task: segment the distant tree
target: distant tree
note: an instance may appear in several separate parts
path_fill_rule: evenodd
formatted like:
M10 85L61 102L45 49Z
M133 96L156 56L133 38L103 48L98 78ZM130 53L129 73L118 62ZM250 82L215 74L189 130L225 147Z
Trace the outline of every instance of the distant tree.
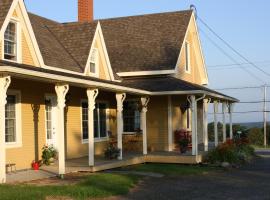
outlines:
M263 130L259 128L251 128L250 130L249 128L248 134L248 138L251 144L253 144L258 146L262 146L264 143L264 139Z

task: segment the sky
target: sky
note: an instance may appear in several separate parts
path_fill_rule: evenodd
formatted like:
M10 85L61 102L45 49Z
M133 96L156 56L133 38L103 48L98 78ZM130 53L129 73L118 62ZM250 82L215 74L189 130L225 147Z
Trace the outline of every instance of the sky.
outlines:
M189 9L191 4L195 5L197 9L197 15L202 19L217 33L250 61L267 73L263 73L250 65L245 65L219 66L224 65L247 63L243 59L235 54L210 33L203 24L198 21L203 50L208 70L209 80L209 87L213 89L229 88L234 87L259 86L265 83L270 84L270 77L266 74L270 72L270 11L270 0L264 0L257 1L247 0L185 0L95 0L94 5L94 15L96 19L155 13ZM61 22L77 21L77 0L49 0L43 1L29 0L25 0L28 11ZM262 90L258 88L256 89L226 90L221 90L221 92L231 95L243 101L259 101L263 99ZM249 113L247 114L234 114L234 120L237 122L251 122L262 121L262 113ZM240 112L245 111L262 110L262 104L237 104L235 110ZM212 44L208 38L214 41L224 51L232 57L234 61L228 58L217 48ZM258 80L252 76L258 77L262 80ZM270 99L270 89L267 98ZM267 109L270 110L270 104Z

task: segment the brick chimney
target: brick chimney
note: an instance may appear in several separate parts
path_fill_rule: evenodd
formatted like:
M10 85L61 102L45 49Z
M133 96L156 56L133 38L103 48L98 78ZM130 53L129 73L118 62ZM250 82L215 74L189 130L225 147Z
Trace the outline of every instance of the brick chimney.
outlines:
M94 17L93 14L93 0L78 0L78 21L81 22L92 22Z

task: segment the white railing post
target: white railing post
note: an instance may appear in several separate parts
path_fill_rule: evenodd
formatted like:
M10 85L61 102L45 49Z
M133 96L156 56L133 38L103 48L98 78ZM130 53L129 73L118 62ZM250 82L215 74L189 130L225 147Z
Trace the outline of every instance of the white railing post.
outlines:
M7 102L7 90L11 82L11 80L10 76L1 76L0 79L0 183L5 183L6 181L6 156L5 137L5 106Z
M229 105L229 114L230 128L230 139L233 139L233 128L232 117L233 113L234 105L235 104L231 103Z
M218 106L218 102L216 101L214 101L214 133L215 143L215 147L217 147L219 142L218 137L218 122L217 118Z
M117 146L120 150L120 154L118 158L120 160L122 160L123 156L123 146L122 142L123 128L123 104L126 97L126 94L124 93L118 93L117 95L116 93L117 107Z
M140 114L140 118L141 126L143 137L143 154L146 155L147 155L147 126L146 122L147 118L146 119L147 107L150 99L147 97L142 97L141 100L142 108Z
M208 151L209 147L208 149L208 142L209 144L208 137L208 111L209 99L204 99L203 102L203 136L204 140L203 138L204 142L204 151Z
M94 166L94 156L95 152L94 147L94 111L96 102L95 101L98 94L98 89L87 89L88 105L88 162L89 166Z
M69 89L69 85L65 84L59 84L55 86L55 90L57 95L57 109L58 119L57 134L58 138L57 139L58 143L57 148L58 148L59 172L58 172L61 178L65 173L65 126L64 113L64 109L66 105L66 94L68 93Z
M222 103L222 107L223 121L223 142L226 142L227 137L226 134L226 117L227 107L227 103L225 102Z
M168 96L168 151L173 151L173 135L172 120L172 101L171 96Z
M197 140L197 103L196 98L193 94L192 96L190 96L191 107L192 115L192 155L197 155L197 147L198 149Z

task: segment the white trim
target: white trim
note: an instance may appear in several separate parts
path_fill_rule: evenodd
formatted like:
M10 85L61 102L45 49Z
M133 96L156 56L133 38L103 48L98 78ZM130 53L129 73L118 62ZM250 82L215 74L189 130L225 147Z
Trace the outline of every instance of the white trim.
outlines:
M151 92L144 90L131 88L124 86L120 86L108 83L101 82L89 80L85 80L78 78L68 77L61 75L50 74L48 77L48 73L43 72L39 72L27 69L17 68L13 66L1 66L0 68L0 72L20 74L20 76L24 75L26 77L33 76L37 78L35 79L42 79L42 80L62 82L72 83L75 85L79 85L83 87L96 87L109 90L114 91L128 92L134 94L140 94L157 96L160 95L185 95L190 94L188 95L195 94L205 94L214 97L234 102L238 102L237 101L236 99L227 97L210 92L205 91L201 90L183 91L177 91L155 92Z
M8 149L13 148L17 148L22 147L22 120L21 103L21 91L17 90L8 90L7 93L7 95L15 95L16 99L15 111L16 119L16 142L6 143L6 148Z
M118 76L123 77L141 76L145 76L158 75L167 75L174 74L175 72L175 70L158 70L154 71L143 71L127 72L121 72L117 73Z
M109 106L109 102L104 100L98 100L97 99L96 104L101 103L106 104L106 137L93 138L95 143L108 141L109 139L108 133L109 129L109 110L110 112ZM83 139L83 135L82 118L82 103L88 103L88 100L86 99L81 99L80 102L80 115L81 137L81 143L84 144L88 144L89 139Z

